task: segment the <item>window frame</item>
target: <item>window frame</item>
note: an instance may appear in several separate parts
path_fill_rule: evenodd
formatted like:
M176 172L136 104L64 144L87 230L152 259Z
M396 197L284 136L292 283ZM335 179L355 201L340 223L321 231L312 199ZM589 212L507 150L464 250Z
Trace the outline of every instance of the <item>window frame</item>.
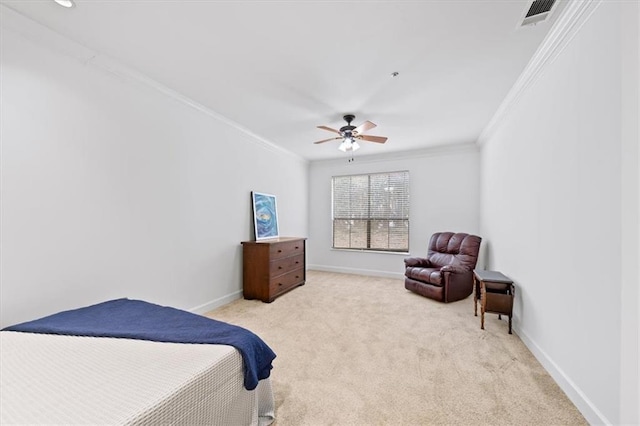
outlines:
M409 170L398 170L396 171L365 173L332 176L331 181L331 212L332 230L331 249L336 250L400 254L409 254L410 240L410 175ZM403 174L404 184L400 186L403 188L404 193L401 198L401 210L406 211L397 216L387 215L383 217L379 216L372 216L372 200L378 193L372 190L372 176L381 175L385 175L389 177L395 174ZM366 197L367 197L366 217L354 217L354 210L350 210L351 217L341 217L335 215L336 207L336 179L343 178L352 178L354 177L367 177L367 183ZM388 233L386 247L380 248L372 247L372 242L374 235L373 224L376 222L387 222L387 226L394 221L401 222L406 229L406 233L402 233L406 240L406 246L397 249L389 247L389 235ZM366 229L366 247L354 247L351 239L353 235L349 227L349 242L348 246L336 246L336 225L337 221L351 222L347 226L351 227L356 222L364 222ZM349 195L353 194L353 188L349 187Z

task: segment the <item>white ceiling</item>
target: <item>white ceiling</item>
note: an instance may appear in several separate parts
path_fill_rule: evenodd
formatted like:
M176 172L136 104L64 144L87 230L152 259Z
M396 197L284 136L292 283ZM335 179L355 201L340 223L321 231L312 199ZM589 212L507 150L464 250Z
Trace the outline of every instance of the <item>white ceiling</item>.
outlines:
M346 113L356 114L355 126L368 119L379 126L366 134L388 136L387 144L364 143L356 155L379 154L453 144L475 142L530 59L559 14L557 9L550 19L538 25L516 29L531 0L332 1L328 0L269 1L157 0L76 0L76 6L66 10L50 0L2 0L2 4L97 52L118 61L239 124L264 139L310 160L346 156L337 149L339 140L315 146L312 142L330 137L334 134L315 128L320 125L338 128L346 124L341 117Z

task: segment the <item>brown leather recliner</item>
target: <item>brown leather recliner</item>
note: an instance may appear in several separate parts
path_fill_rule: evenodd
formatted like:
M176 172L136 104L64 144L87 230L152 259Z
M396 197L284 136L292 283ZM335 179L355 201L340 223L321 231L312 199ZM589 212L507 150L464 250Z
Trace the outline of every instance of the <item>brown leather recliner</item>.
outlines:
M432 235L429 244L427 258L405 258L405 288L409 290L429 298L444 302L451 302L467 298L473 291L473 271L477 262L481 241L480 237L463 233L441 232Z

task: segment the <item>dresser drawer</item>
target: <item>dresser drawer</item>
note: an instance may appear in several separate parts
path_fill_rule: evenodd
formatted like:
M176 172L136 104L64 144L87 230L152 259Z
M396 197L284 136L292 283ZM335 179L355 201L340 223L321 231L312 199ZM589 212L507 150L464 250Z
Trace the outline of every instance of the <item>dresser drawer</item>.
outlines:
M286 242L270 245L270 259L273 260L305 253L304 252L304 240L298 240L296 241Z
M271 262L270 267L270 277L275 277L302 267L304 264L304 253L299 255L293 256L280 259Z
M270 293L274 295L287 290L303 282L305 278L304 270L303 268L281 275L270 280Z

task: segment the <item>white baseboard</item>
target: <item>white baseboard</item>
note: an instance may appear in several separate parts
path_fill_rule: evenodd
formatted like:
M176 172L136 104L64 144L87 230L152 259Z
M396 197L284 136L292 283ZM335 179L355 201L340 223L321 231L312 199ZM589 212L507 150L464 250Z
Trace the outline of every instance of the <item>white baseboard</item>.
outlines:
M203 314L225 305L234 301L242 297L242 289L232 293L221 297L190 309L189 310L190 312L198 314Z
M343 267L339 267L320 265L312 265L308 264L307 267L308 270L315 270L319 271L340 273L382 277L386 278L390 278L403 279L404 275L402 271L397 273L392 272L375 270L352 268Z
M545 369L552 377L585 418L590 425L612 425L613 423L608 420L586 396L580 389L547 354L544 350L539 347L525 332L514 325L514 331Z

